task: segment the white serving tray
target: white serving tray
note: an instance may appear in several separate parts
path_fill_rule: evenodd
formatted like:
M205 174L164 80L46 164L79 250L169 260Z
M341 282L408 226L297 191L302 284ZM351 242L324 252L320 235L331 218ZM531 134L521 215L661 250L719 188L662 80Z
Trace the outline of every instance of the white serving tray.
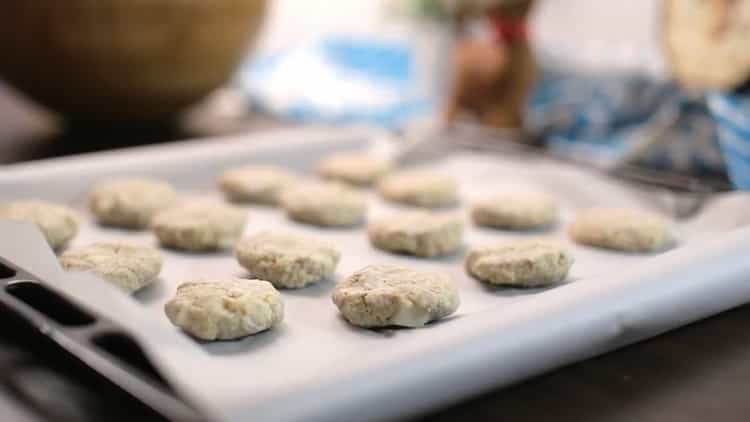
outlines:
M111 286L91 278L62 273L49 251L35 251L21 239L0 238L0 255L22 266L126 327L140 342L168 379L212 419L274 421L383 420L411 415L629 344L750 301L750 194L734 193L716 196L691 220L676 222L677 246L657 255L624 254L577 246L568 241L564 228L579 208L596 205L632 206L666 213L673 198L666 192L646 191L577 167L538 157L460 152L421 164L456 176L462 187L462 206L457 209L466 219L466 246L503 239L536 236L556 237L571 247L576 259L567 284L546 290L489 289L467 276L463 269L463 253L440 259L426 260L388 254L370 247L363 227L352 229L322 229L289 222L280 210L250 205L246 233L272 228L316 235L337 243L343 253L336 280L368 264L389 263L449 272L459 286L462 304L455 316L421 329L364 330L349 326L339 315L329 296L335 279L299 290L282 291L287 310L284 323L270 331L232 342L200 343L186 336L170 324L161 310L179 283L198 277L244 276L231 253L191 254L165 250L165 266L159 282L129 298ZM215 177L228 167L250 163L276 163L303 173L310 171L321 157L338 150L365 150L386 154L394 145L368 139L365 132L355 130L297 129L111 152L7 166L0 170L0 201L32 197L64 202L80 210L83 226L72 247L100 240L121 239L156 245L152 234L98 227L85 209L86 193L94 182L115 176L144 175L167 179L188 194L221 198L213 187ZM557 195L563 209L561 225L550 231L522 234L475 228L465 213L470 200L507 184L528 186ZM371 194L370 217L398 210Z

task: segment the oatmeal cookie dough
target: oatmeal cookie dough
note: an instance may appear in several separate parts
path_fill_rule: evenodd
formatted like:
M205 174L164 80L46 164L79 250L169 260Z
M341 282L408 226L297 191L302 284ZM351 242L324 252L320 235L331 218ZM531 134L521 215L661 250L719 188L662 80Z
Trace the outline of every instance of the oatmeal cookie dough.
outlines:
M286 189L282 194L281 201L283 207L290 218L299 222L321 226L338 227L351 227L362 223L365 219L366 207L366 199L364 194L343 184L332 182L303 182Z
M132 293L151 283L157 278L162 266L162 258L159 252L152 248L119 242L102 242L79 248L68 250L61 255L59 260L63 268L67 271L79 272L84 271L90 271L107 281L119 287L127 293Z
M175 297L165 304L165 314L172 323L197 338L208 341L237 339L269 329L283 321L284 307L280 294L268 281L231 278L216 280L202 280L184 283L178 287Z
M281 191L295 181L295 176L284 168L266 165L255 165L253 166L246 166L228 170L218 179L218 186L229 201L236 202L252 202L271 205L277 205Z
M463 222L460 215L453 213L406 212L373 220L368 226L368 234L372 245L380 249L392 252L409 254L421 257L433 257L453 253L461 246L463 231Z
M471 210L471 216L476 225L495 228L515 230L526 230L537 229L551 226L557 221L559 212L558 206L554 199L548 195L539 192L507 191L497 193L474 203Z
M452 177L436 172L421 170L407 170L385 176L378 183L378 191L383 198L390 201L403 204L427 208L436 208L454 205L458 202L458 187L456 182Z
M382 159L363 153L339 153L326 158L319 165L317 170L319 175L324 178L334 180L359 186L368 186L374 184L378 179L389 171L391 167L390 163L386 160Z
M78 234L78 219L75 212L71 209L67 207L44 201L36 200L22 200L4 204L0 204L0 219L5 219L35 224L43 234L52 249L58 249L64 246Z
M460 303L458 290L449 276L442 272L420 271L400 267L384 265L377 265L367 267L356 272L335 287L332 297L334 303L339 309L344 318L351 324L362 327L376 327L399 326L416 328L455 313Z
M278 233L265 231L242 239L235 248L235 254L239 263L254 276L268 281L278 288L300 288L329 277L333 274L340 259L340 253L334 246L326 242L313 238L285 233Z
M466 271L472 276L481 281L491 284L524 287L534 287L550 285L564 281L574 261L572 255L561 245L553 241L538 239L529 239L517 241L505 241L491 245L472 248L467 255L465 262Z
M233 246L241 236L247 219L247 213L242 209L216 202L200 200L194 200L185 202L169 209L160 212L154 216L151 224L153 231L162 245L173 248L190 251L211 251L227 249Z
M158 180L143 178L127 178L107 181L95 185L89 197L88 205L91 211L100 223L109 226L133 229L142 229L147 228L152 218L156 213L169 207L175 203L177 196L176 192L170 184Z
M650 252L664 249L672 240L670 226L666 219L656 214L635 209L619 208L593 208L581 212L569 229L569 234L574 241L581 244L629 252Z

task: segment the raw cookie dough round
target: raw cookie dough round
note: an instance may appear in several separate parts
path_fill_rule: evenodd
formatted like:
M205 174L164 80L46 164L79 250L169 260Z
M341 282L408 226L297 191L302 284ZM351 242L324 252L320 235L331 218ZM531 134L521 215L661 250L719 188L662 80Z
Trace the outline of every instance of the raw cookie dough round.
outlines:
M454 252L461 246L463 231L463 222L460 216L456 214L444 214L416 211L418 212L406 212L374 220L368 224L368 234L372 245L380 249L393 252L409 254L422 257L431 257L448 254Z
M46 239L49 245L54 249L58 249L67 244L78 232L78 220L75 212L71 209L67 207L44 201L34 200L22 200L0 205L0 219L5 219L36 224Z
M197 338L204 340L229 340L239 338L266 330L283 321L284 307L280 294L268 281L231 278L219 280L202 280L184 283L178 287L175 297L165 304L165 313L171 322Z
M277 204L282 190L293 182L295 178L293 174L280 167L264 165L246 166L228 170L219 178L218 183L220 189L229 200L235 202L254 202L272 205Z
M254 276L269 281L275 286L281 288L298 288L314 283L331 276L334 272L340 257L338 250L331 244L312 238L284 233L263 232L244 238L236 245L235 252L238 262Z
M247 213L243 210L235 207L219 203L198 200L184 203L160 212L154 216L151 224L154 232L162 245L178 249L192 251L210 251L226 249L233 246L242 235L247 217Z
M326 158L318 165L318 173L321 177L360 186L367 186L371 185L390 170L390 164L388 161L381 159L362 153L339 153Z
M170 184L157 180L142 178L130 178L128 179L117 179L100 183L95 185L89 197L89 207L100 223L115 227L134 229L147 228L152 218L156 213L173 205L177 197L175 190Z
M366 200L364 195L356 190L339 183L331 182L305 182L293 186L287 189L282 193L281 202L289 217L294 220L305 223L322 226L352 226L360 224L365 219L366 205Z
M157 278L162 266L162 258L159 252L152 248L118 242L102 242L64 252L59 259L62 266L66 271L90 271L107 281L112 283L130 294L151 283Z
M382 197L390 201L410 205L428 208L435 208L453 205L458 202L458 189L456 181L451 177L440 173L422 170L408 170L388 175L380 179L378 183L378 190Z
M535 287L559 283L565 279L573 263L574 259L566 249L555 242L536 239L515 241L505 241L491 245L473 248L469 252L465 261L466 271L472 276L484 282L496 285L506 285L524 287Z
M389 326L422 327L428 322L440 319L454 313L460 304L458 290L449 276L442 272L420 271L400 267L384 265L375 265L361 269L340 283L334 288L332 299L346 320L351 324L362 327L384 327Z
M495 194L487 198L474 202L471 212L472 218L476 225L496 228L516 230L527 230L547 227L553 224L558 218L558 206L553 198L545 194L534 192L510 191Z
M618 208L592 208L579 213L575 221L569 228L569 233L572 239L578 243L593 246L630 252L648 252L663 249L671 240L670 228L667 221L659 215L634 209Z

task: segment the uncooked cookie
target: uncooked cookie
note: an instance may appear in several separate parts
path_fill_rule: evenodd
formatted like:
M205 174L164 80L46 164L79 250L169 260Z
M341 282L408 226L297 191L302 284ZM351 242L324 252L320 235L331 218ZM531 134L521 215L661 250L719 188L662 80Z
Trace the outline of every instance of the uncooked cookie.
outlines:
M237 339L269 329L283 320L284 308L280 293L267 281L230 278L223 280L205 280L183 283L178 287L175 297L165 304L165 313L171 322L197 338L208 341Z
M368 186L374 183L382 176L388 172L390 168L390 162L362 153L340 153L331 156L323 160L318 167L318 174L322 177L355 185L364 186Z
M254 276L268 281L280 288L299 288L309 284L314 283L331 276L334 272L340 258L340 254L334 246L328 243L312 238L284 233L263 232L243 239L236 245L235 254L240 264Z
M443 318L454 313L460 304L458 290L449 276L442 272L420 271L399 267L383 265L376 265L367 267L355 273L337 285L333 292L332 299L346 320L351 324L362 327L383 327L390 326L421 327L429 322Z
M154 216L152 223L153 230L162 245L178 249L193 251L209 251L226 249L233 246L241 236L246 222L247 214L244 210L231 206L214 202L197 200L197 201L188 202L160 212Z
M572 239L581 244L630 252L649 252L663 249L671 240L670 228L668 222L660 216L652 213L633 209L617 208L593 208L581 212L569 229L569 233Z
M237 202L253 202L272 205L277 204L282 190L294 181L295 177L288 171L279 167L263 165L247 166L226 171L218 180L219 188L230 201Z
M134 292L151 283L157 278L162 266L162 258L159 252L152 248L118 242L109 242L107 243L97 243L85 247L68 250L60 256L59 260L63 268L67 271L89 271L114 284L128 293Z
M67 207L44 201L34 200L22 200L8 203L0 206L0 219L5 219L36 224L46 239L49 245L54 249L59 249L68 243L78 232L78 220L74 211Z
M451 177L440 173L421 170L412 170L395 173L384 177L378 182L378 190L382 197L390 201L415 206L429 208L435 208L453 205L458 202L458 189L456 181Z
M341 227L358 225L364 221L366 209L366 200L364 194L342 184L333 182L303 182L295 185L285 190L282 194L282 205L291 219L305 223L322 226L337 226Z
M474 203L471 212L472 218L476 225L497 228L515 230L531 230L550 226L558 219L558 206L553 198L545 194L536 192L508 191L498 193Z
M506 241L487 246L472 248L466 257L465 264L466 271L472 276L482 281L496 285L505 285L523 287L534 287L555 284L564 281L574 261L568 250L555 242L535 239L515 241Z
M463 231L463 222L460 216L452 213L444 214L425 212L406 212L378 219L369 223L368 232L372 245L383 250L414 255L422 257L431 257L443 255L454 252L461 246Z
M134 229L142 229L148 227L152 217L158 212L174 204L177 195L172 186L165 182L143 178L132 178L128 179L118 179L100 183L94 187L89 197L89 207L100 223L115 227Z

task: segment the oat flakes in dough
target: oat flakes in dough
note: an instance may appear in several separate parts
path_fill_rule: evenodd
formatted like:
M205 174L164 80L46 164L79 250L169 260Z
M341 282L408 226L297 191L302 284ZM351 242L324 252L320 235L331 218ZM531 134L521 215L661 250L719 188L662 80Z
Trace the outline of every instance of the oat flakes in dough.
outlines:
M272 205L278 204L280 192L292 183L296 177L291 173L280 167L264 165L248 166L228 170L219 178L218 183L220 189L229 200L235 202L253 202Z
M104 242L93 244L85 247L72 249L65 252L60 256L59 260L63 268L67 271L77 272L82 271L89 271L114 284L128 293L134 292L151 283L157 278L162 266L162 257L156 249L119 242Z
M558 219L558 207L554 199L545 194L534 192L509 191L495 194L474 203L471 212L472 218L476 225L503 229L520 230L528 230L551 226Z
M490 284L526 287L534 287L555 284L564 281L574 261L570 253L562 246L556 242L538 239L528 239L515 241L505 241L490 245L472 248L467 255L465 262L466 271L472 276L479 280Z
M368 224L368 234L372 245L383 250L399 253L404 253L422 257L433 257L453 253L461 246L463 231L463 222L460 216L452 213L446 214L416 211L418 212L406 212L373 220Z
M242 239L237 245L235 251L238 262L254 276L269 281L275 286L281 288L299 288L329 277L333 274L340 258L340 254L334 246L326 242L309 237L284 233L262 232Z
M282 194L282 204L287 214L291 219L301 222L315 225L345 227L358 225L364 221L366 209L366 200L364 194L354 189L342 184L334 182L303 182L286 189Z
M569 229L569 233L572 239L581 244L630 252L649 252L663 249L672 240L669 225L666 219L656 214L635 209L617 208L593 208L581 212Z
M362 153L339 153L326 158L322 161L318 167L318 173L321 177L360 186L367 186L371 185L390 170L390 164L388 161L381 159Z
M71 209L67 207L44 201L34 200L22 200L0 205L0 219L5 219L36 224L46 239L49 245L54 249L58 249L64 246L78 234L78 220L75 212Z
M242 235L247 217L247 213L242 209L216 202L197 200L184 203L160 212L154 216L152 223L152 229L162 245L178 249L193 251L209 251L220 250L232 247Z
M427 208L435 208L453 205L458 202L458 187L456 182L452 177L436 172L421 170L409 170L391 174L382 178L378 183L378 190L381 196L387 200L398 203Z
M383 327L390 326L421 327L429 322L443 318L454 313L460 304L458 290L449 276L442 272L420 271L400 267L384 265L374 265L360 270L338 284L334 289L332 297L334 303L339 309L344 318L351 324L362 327Z
M147 228L152 218L156 213L169 207L175 203L177 195L173 187L169 184L162 181L143 178L131 178L127 179L117 179L100 183L95 185L89 197L89 207L100 223L115 227L134 229Z
M230 278L218 280L200 280L181 284L177 289L176 296L165 304L165 314L172 323L197 338L208 341L237 339L269 329L282 322L284 314L284 307L280 293L267 281Z

